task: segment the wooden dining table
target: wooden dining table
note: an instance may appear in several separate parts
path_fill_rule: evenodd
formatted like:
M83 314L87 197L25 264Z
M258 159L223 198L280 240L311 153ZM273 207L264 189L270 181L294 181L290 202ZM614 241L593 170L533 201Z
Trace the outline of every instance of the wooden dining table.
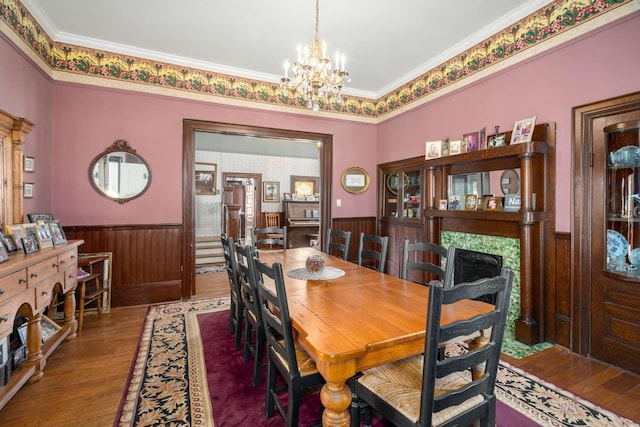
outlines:
M348 426L351 394L347 381L359 371L422 353L424 349L427 303L429 291L428 287L375 271L320 252L312 248L298 248L283 250L259 250L259 258L269 264L282 263L290 315L295 338L313 359L326 382L321 391L320 396L324 409L322 420L323 426ZM304 267L307 256L322 253L327 266L343 270L346 274L337 278L325 280L307 280L290 278L286 272ZM491 305L478 301L465 300L443 308L441 320L442 324L490 311ZM268 287L274 285L264 282Z

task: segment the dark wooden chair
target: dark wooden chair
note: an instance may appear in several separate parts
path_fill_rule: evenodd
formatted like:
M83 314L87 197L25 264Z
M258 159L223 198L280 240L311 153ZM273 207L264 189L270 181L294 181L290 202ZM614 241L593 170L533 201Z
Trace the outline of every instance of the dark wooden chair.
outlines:
M347 231L333 230L329 227L326 234L326 253L348 261L351 237L351 231Z
M274 415L276 407L286 421L285 426L297 426L299 418L299 409L302 393L306 390L323 384L324 380L316 367L315 363L303 349L296 345L294 341L281 263L274 263L271 267L259 259L254 258L258 291L267 340L267 393L265 407L266 418L270 418ZM263 276L269 277L275 285L275 292L265 286ZM284 380L284 385L276 387L276 376L278 372ZM287 392L287 406L279 396L286 386Z
M495 384L514 273L506 267L499 276L445 288L440 280L429 283L429 293L424 354L364 371L354 382L354 393L360 405L365 403L376 409L385 419L397 426L467 426L479 421L481 426L494 426L496 414ZM464 299L472 299L492 294L497 296L496 304L487 314L459 320L445 325L439 324L443 307ZM438 348L444 343L484 328L491 328L491 335L487 343L480 347L442 360L438 360ZM360 412L356 406L351 406L352 426L359 426ZM479 365L484 366L483 372L472 379L470 371Z
M286 249L287 245L287 226L279 227L255 228L252 230L253 244L254 247L260 249Z
M242 333L242 329L244 314L244 303L238 280L237 262L236 258L233 238L229 237L223 232L221 239L230 289L230 301L229 334L235 334L234 349L237 350L240 348L240 344Z
M401 278L425 285L431 280L439 279L444 282L445 287L451 286L453 282L453 254L456 252L454 248L447 249L437 244L420 242L411 243L407 238L404 243L403 260L401 274ZM444 258L447 261L444 269L440 266ZM424 273L428 274L426 280Z
M237 264L239 284L244 304L244 320L245 324L243 360L247 363L252 356L254 365L252 382L253 386L258 386L261 378L261 369L263 365L263 356L266 343L266 339L259 302L257 291L253 258L259 257L256 249L249 245L245 246L236 243Z
M387 255L388 245L388 236L366 235L364 233L360 233L359 247L358 251L357 264L363 266L376 270L384 274Z

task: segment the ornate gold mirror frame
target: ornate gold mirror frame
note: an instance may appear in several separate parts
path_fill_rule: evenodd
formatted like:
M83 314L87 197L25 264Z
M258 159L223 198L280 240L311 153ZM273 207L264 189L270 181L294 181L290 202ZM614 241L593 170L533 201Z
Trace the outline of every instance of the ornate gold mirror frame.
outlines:
M363 168L357 167L351 167L343 172L341 179L341 183L344 190L350 193L355 194L360 194L367 190L370 184L370 178L367 172Z

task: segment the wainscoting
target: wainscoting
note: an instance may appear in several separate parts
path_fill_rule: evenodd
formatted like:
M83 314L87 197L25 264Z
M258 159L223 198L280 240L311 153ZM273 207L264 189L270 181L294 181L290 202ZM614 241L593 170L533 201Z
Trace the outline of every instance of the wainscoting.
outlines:
M376 225L377 221L375 217L352 217L350 218L334 218L332 222L332 229L343 231L351 231L351 238L350 247L348 255L348 259L355 262L357 259L357 254L359 243L359 237L361 232L371 235L376 234ZM326 239L326 231L322 237L321 238Z
M145 224L139 225L94 226L67 226L63 228L68 239L82 239L85 243L79 247L79 253L113 252L111 307L126 306L180 300L183 280L181 271L182 237L182 224Z

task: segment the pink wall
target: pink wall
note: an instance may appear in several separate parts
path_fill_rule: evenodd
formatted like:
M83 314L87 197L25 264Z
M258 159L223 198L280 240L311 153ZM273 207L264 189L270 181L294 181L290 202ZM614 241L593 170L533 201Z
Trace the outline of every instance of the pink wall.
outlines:
M51 210L65 225L83 225L153 223L174 223L182 221L182 120L187 118L334 134L333 198L332 207L334 217L373 216L376 212L376 164L424 154L424 141L448 137L460 138L463 133L497 125L503 130L509 130L516 120L536 115L539 123L555 121L557 125L557 231L569 231L571 220L571 149L572 107L640 90L638 42L640 38L640 12L620 22L504 71L376 126L346 121L254 110L95 87L50 82L16 51L9 42L0 37L0 80L6 83L0 92L0 108L16 116L24 116L36 124L23 151L36 158L36 173L28 177L36 184L36 198L25 201L25 212ZM125 139L149 162L153 176L152 186L143 197L122 205L110 201L98 195L88 183L88 167L93 158L117 139ZM342 171L351 166L360 166L368 171L373 181L369 190L361 195L351 195L343 190L339 182ZM335 207L336 198L342 199L342 208Z
M463 133L475 131L486 126L488 133L493 133L494 125L499 125L502 131L511 130L515 121L536 115L538 123L557 122L556 231L570 232L572 197L572 108L578 106L640 90L640 56L638 48L640 37L640 12L616 25L591 33L586 37L543 54L516 66L380 124L378 128L378 161L383 162L424 155L424 141L447 138L460 139Z
M0 90L0 109L15 117L25 118L34 124L23 145L24 155L33 156L35 160L35 173L24 173L24 182L34 182L35 198L24 200L24 213L47 212L51 210L52 188L51 178L52 172L51 158L53 129L52 122L52 96L51 81L20 53L12 44L7 42L0 34L0 80L2 84Z
M53 164L57 172L53 178L54 196L52 209L66 224L81 225L155 223L182 223L182 119L194 119L332 134L334 143L333 188L333 217L375 216L376 187L374 183L363 195L352 195L344 191L339 183L342 172L350 166L363 166L375 179L376 169L376 126L316 117L305 117L282 113L260 111L123 91L59 83L54 83L53 100L55 131ZM97 194L88 181L88 168L93 158L118 139L125 139L149 163L152 174L151 187L142 197L121 205L113 202ZM342 199L342 207L336 207L336 198Z

